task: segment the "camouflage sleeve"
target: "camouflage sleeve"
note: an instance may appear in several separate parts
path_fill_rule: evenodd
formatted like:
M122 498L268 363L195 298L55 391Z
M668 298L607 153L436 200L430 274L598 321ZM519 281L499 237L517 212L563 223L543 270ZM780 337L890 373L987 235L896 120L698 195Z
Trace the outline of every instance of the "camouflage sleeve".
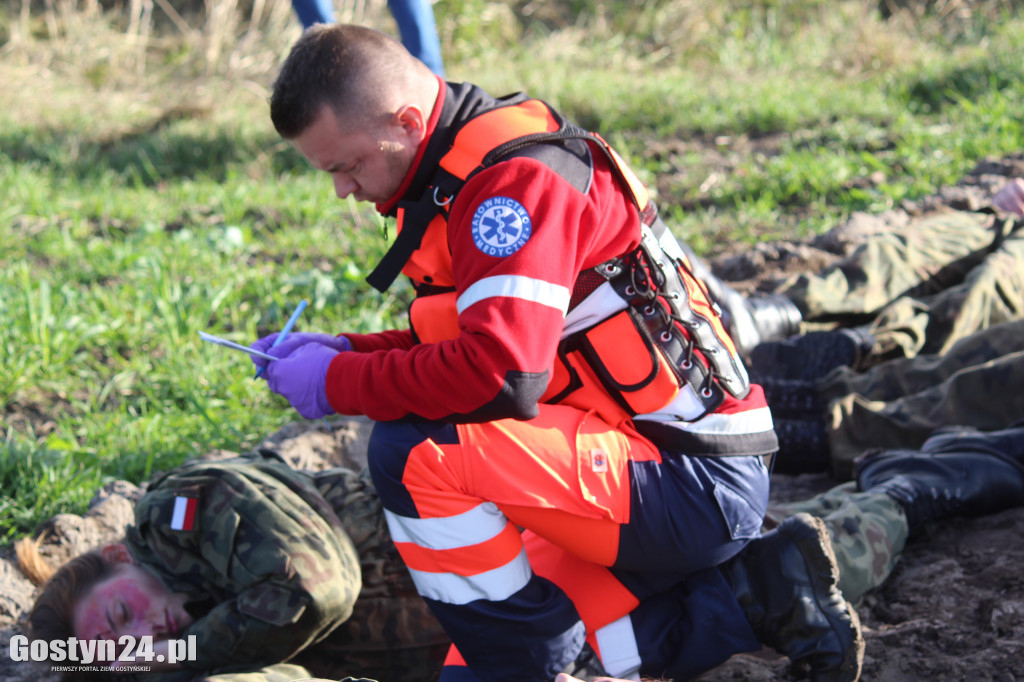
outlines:
M241 662L256 667L286 660L323 638L349 617L362 582L355 549L337 519L307 477L287 469L279 471L234 460L178 470L153 485L136 508L136 524L127 537L134 557L157 573L171 589L216 604L177 637L196 635L198 659L187 664L191 668L208 669Z

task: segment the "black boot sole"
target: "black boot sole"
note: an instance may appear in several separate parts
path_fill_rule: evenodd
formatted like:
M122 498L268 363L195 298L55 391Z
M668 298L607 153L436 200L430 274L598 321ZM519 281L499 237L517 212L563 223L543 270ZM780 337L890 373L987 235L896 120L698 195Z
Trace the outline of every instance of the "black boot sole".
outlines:
M837 586L838 578L837 564L827 529L823 521L808 514L799 514L790 518L803 520L799 525L783 522L777 529L789 538L796 547L803 560L813 588L813 592L819 611L825 615L836 638L845 645L845 655L839 666L825 671L807 670L808 675L812 682L854 682L859 678L862 668L865 645L861 630L859 616L855 608L842 598ZM834 612L835 598L845 605L845 610L839 614Z

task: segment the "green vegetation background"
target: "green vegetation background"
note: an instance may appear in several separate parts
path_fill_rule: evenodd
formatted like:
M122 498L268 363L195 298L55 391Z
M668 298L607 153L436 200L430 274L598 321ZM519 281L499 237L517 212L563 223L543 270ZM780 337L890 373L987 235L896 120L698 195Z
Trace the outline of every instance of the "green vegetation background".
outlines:
M404 288L380 297L361 282L385 247L384 222L365 208L335 199L329 179L316 174L272 132L265 101L276 67L300 31L287 0L144 0L139 3L23 0L0 5L0 72L5 100L0 117L0 542L34 530L39 521L61 511L81 512L96 489L109 479L145 480L151 473L215 448L243 451L297 415L258 380L245 356L201 342L200 329L245 343L278 329L301 298L311 303L296 329L371 331L403 323ZM981 158L1019 151L1024 137L1024 18L1018 1L732 0L438 0L435 6L450 79L475 81L497 95L521 89L547 100L617 145L650 184L677 233L706 255L764 239L805 236L825 231L855 210L880 211L957 180ZM381 0L338 7L340 18L395 30Z

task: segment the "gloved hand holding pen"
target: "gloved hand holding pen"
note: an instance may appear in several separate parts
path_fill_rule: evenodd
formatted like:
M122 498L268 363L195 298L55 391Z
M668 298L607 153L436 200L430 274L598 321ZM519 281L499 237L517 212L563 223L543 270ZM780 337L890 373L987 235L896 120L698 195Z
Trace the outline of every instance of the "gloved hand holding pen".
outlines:
M351 350L351 345L346 337L314 332L301 332L289 334L284 340L278 342L279 333L270 334L251 344L252 348L275 357L282 358L289 356L301 347L310 344L318 344L332 348L337 352L341 352ZM266 359L255 356L251 356L254 363L258 368L266 368L270 363Z
M263 368L270 389L286 398L301 416L308 419L315 419L336 413L327 400L325 387L327 370L334 357L340 352L351 350L351 343L343 336L334 336L327 334L306 332L289 335L285 340L274 346L278 334L269 335L252 344L253 348L279 358L275 363L253 355L254 364Z

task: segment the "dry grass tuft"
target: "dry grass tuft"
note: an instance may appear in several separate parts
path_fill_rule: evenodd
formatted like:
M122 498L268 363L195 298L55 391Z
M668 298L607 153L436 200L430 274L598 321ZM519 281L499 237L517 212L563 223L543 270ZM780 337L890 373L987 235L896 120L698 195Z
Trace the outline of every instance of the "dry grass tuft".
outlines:
M6 60L70 73L77 72L98 87L170 70L182 76L222 76L261 80L277 66L301 29L289 0L122 0L102 2L98 0L13 0L6 27L6 43L0 45L0 55ZM338 7L338 19L377 25L388 20L385 0L352 0ZM0 23L0 42L5 27Z

